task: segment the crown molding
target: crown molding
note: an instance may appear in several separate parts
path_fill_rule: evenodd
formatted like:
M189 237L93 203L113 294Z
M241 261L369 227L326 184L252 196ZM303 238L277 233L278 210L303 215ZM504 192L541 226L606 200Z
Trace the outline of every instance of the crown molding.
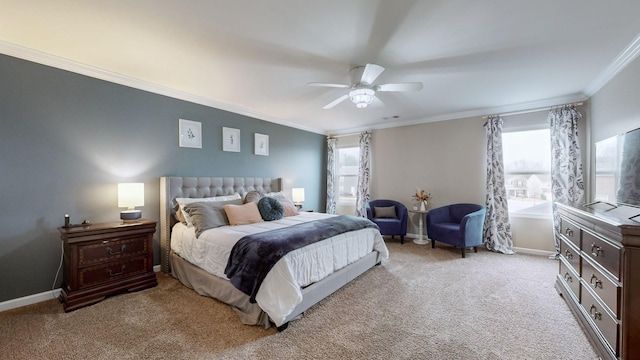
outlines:
M640 34L638 34L632 42L615 58L613 62L608 65L584 91L585 94L589 97L593 96L596 93L604 86L615 76L630 63L637 58L640 53Z
M0 53L17 58L48 66L86 76L145 91L206 106L215 108L250 117L305 131L326 135L326 131L313 128L277 119L259 112L225 103L213 99L174 89L150 82L134 78L96 67L90 66L79 62L10 43L4 41L0 41Z

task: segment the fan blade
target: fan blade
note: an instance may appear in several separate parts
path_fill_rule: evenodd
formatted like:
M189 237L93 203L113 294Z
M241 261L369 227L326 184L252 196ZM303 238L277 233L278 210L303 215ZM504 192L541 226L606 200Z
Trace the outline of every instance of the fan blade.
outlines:
M311 83L307 83L307 86L330 87L339 88L351 88L351 85L337 84L330 83L310 82Z
M323 109L330 109L337 105L341 102L347 99L349 96L347 93L339 98L324 106Z
M419 82L411 82L409 83L383 84L376 86L376 91L387 92L393 92L414 91L418 91L423 88L423 84Z
M385 69L385 68L379 65L373 64L367 64L362 74L360 81L361 83L372 84L377 78Z

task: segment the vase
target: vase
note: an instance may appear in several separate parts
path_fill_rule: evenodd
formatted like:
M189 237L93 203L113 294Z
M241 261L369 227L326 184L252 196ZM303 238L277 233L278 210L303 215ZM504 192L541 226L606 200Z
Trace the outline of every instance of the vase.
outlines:
M420 211L426 211L426 209L427 201L421 201L420 206Z

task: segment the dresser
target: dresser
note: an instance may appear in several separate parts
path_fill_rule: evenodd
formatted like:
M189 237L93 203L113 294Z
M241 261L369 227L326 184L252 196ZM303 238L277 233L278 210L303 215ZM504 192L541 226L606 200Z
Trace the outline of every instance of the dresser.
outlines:
M556 203L561 221L559 271L556 281L556 289L563 297L603 359L640 359L640 222L628 218L640 212L639 208L624 207L614 208L607 204L596 204L592 207L576 204Z
M158 285L153 268L153 237L157 222L146 220L129 223L116 222L92 224L86 226L64 227L59 228L64 249L63 280L60 298L66 312L99 302L109 295L140 290Z

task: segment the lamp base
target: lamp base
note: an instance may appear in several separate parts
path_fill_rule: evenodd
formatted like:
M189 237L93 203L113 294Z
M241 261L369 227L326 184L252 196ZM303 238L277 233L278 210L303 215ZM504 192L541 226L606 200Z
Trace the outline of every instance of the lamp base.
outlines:
M121 211L120 216L120 218L124 221L122 222L127 222L139 220L141 217L141 210L124 210L126 211Z

